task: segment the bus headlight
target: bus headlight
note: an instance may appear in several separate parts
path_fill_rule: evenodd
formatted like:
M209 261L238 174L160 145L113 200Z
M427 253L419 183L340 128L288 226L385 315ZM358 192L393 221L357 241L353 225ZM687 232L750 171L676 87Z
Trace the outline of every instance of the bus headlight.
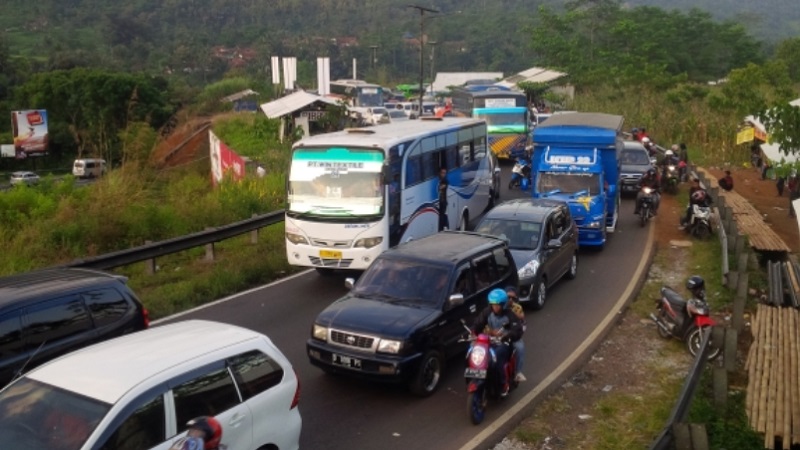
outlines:
M399 353L402 348L402 341L384 339L380 339L377 349L378 352L386 353L395 354Z
M299 234L292 233L286 232L285 234L288 241L294 244L308 244L308 240L303 236Z
M382 243L383 237L372 237L366 238L359 239L355 242L354 247L358 247L371 248L376 246Z
M315 339L321 340L323 341L327 341L328 329L329 328L316 324L313 325L312 333L312 337Z
M594 229L600 229L601 227L601 222L599 221L593 221L583 225L587 228Z

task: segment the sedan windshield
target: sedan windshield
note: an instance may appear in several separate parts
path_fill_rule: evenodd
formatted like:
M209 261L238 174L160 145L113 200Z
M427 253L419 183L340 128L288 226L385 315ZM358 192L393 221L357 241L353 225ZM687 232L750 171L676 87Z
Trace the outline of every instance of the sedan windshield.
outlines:
M357 296L364 296L391 303L404 302L416 303L432 307L438 306L447 292L449 278L447 269L440 267L422 265L406 261L378 258L362 276L354 288L353 293Z
M529 250L535 250L538 245L542 224L538 222L500 219L486 218L476 227L476 232L491 235L506 240L510 249Z
M0 442L10 446L12 442L15 450L76 450L82 447L85 441L101 420L110 409L109 405L26 378L10 386L0 395Z

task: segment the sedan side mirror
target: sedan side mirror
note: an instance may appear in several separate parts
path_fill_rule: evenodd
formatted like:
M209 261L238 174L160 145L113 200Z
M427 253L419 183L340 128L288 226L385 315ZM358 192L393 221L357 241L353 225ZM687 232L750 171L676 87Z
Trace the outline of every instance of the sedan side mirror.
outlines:
M354 278L346 278L345 281L345 287L349 290L351 290L353 287L355 282Z

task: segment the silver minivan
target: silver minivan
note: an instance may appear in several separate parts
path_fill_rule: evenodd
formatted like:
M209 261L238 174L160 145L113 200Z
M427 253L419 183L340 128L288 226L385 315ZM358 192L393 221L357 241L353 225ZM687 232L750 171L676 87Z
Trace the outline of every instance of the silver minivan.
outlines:
M73 165L72 173L74 177L83 178L89 178L100 177L104 175L106 171L106 161L102 159L76 159Z

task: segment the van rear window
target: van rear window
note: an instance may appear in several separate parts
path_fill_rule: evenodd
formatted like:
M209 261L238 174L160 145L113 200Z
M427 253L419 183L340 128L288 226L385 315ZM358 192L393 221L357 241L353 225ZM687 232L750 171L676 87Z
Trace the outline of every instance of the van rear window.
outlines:
M83 293L84 300L91 313L96 327L112 324L124 317L130 308L130 303L116 289L110 288L105 289L97 289Z

